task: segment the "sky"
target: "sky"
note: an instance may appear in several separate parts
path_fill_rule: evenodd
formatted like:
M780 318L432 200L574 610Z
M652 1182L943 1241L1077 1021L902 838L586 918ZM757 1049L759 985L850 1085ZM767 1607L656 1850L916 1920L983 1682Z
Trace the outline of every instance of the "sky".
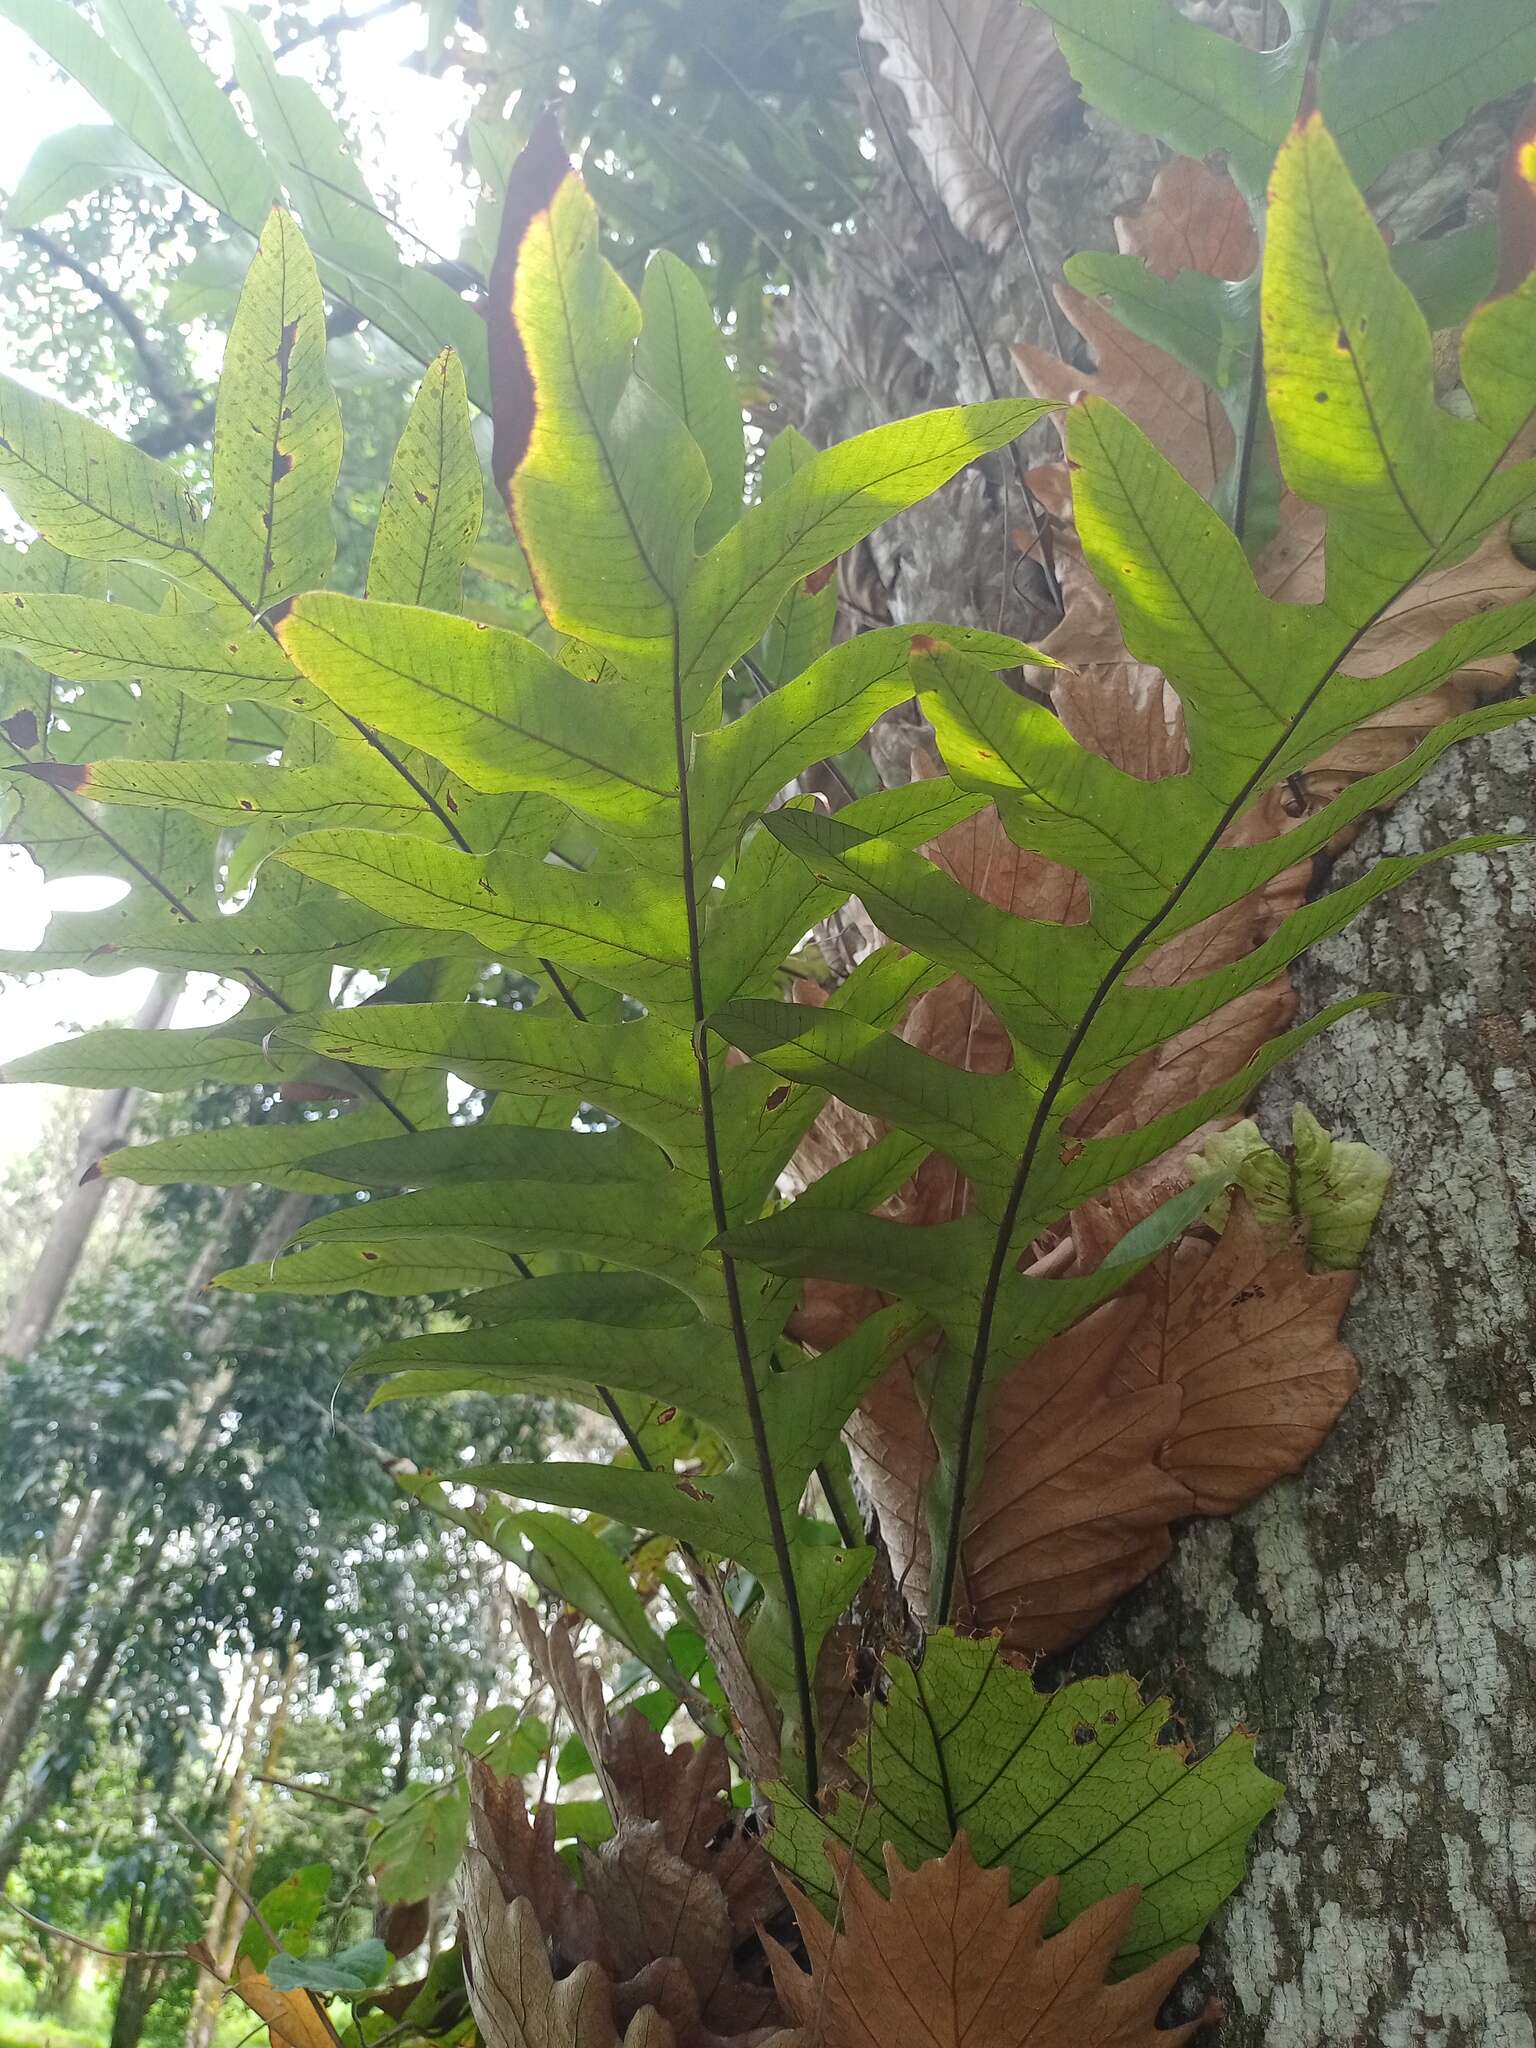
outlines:
M448 132L464 112L463 88L455 78L433 79L409 63L423 38L422 10L410 7L341 38L344 96L374 116L388 151L387 179L398 193L404 224L437 246L455 246L466 215L464 193L449 163ZM0 990L0 1069L22 1054L53 1042L73 1029L130 1018L141 1007L153 979L147 970L113 975L54 974L31 986L8 979ZM54 72L19 28L0 20L0 76L7 78L6 119L0 126L0 190L11 191L40 139L60 128L104 119L90 96ZM0 847L0 950L31 948L41 939L50 911L102 908L122 893L121 885L76 877L47 886L26 854ZM35 1145L56 1090L21 1083L0 1091L0 1164ZM361 12L366 0L317 0L317 13ZM25 376L26 365L12 360L0 330L0 369ZM187 1005L207 1022L206 989L190 994ZM296 54L289 67L302 75L302 57ZM206 17L216 21L221 9L209 4ZM400 137L414 138L405 154Z

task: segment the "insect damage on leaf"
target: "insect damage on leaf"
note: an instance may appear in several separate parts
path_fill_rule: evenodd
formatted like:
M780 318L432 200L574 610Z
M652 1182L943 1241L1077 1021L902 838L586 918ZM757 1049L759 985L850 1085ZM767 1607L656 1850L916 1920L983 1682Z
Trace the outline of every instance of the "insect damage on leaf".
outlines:
M1135 1886L1138 1898L1117 1946L1113 1975L1125 1975L1197 1938L1213 1913L1242 1880L1247 1840L1280 1798L1282 1788L1255 1768L1252 1737L1240 1729L1199 1762L1166 1741L1169 1701L1145 1701L1129 1676L1083 1680L1044 1692L994 1638L973 1641L942 1630L930 1636L916 1669L892 1655L886 1662L887 1691L847 1756L851 1784L825 1812L811 1811L787 1784L777 1788L770 1854L827 1917L836 1922L838 1888L823 1851L828 1843L850 1853L871 1883L883 1888L891 1849L909 1866L946 1851L963 1828L977 1863L1006 1870L1010 1897L1020 1899L1052 1876L1061 1879L1049 1913L1052 1928Z

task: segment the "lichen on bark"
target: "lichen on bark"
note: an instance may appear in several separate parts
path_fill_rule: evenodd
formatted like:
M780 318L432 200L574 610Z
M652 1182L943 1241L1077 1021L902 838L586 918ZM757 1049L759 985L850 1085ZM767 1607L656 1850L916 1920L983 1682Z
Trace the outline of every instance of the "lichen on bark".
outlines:
M1536 853L1520 849L1433 868L1304 962L1295 977L1308 1010L1361 987L1391 991L1394 1003L1348 1019L1266 1088L1260 1118L1275 1125L1298 1096L1332 1129L1380 1146L1394 1158L1394 1179L1344 1332L1360 1359L1363 1388L1334 1435L1299 1479L1282 1483L1234 1521L1190 1528L1168 1569L1076 1653L1077 1665L1122 1659L1175 1691L1203 1739L1242 1719L1259 1731L1266 1765L1288 1781L1288 1799L1210 1948L1207 1968L1231 2010L1218 2036L1224 2048L1415 2048L1419 2042L1531 2048L1536 1997L1536 1796L1531 1759L1536 1756L1536 1345ZM1409 851L1467 830L1530 830L1536 737L1524 726L1451 755L1338 865L1341 883L1377 852Z

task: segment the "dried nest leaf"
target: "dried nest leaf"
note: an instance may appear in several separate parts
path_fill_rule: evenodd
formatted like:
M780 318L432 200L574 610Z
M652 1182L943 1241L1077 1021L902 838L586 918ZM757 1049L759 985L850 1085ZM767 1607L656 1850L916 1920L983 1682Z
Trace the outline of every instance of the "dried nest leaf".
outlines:
M1373 678L1425 651L1455 624L1473 615L1528 598L1536 588L1536 571L1515 556L1504 533L1493 532L1466 561L1428 573L1364 635L1347 664L1351 675ZM1305 781L1312 804L1321 805L1352 781L1397 764L1435 727L1506 689L1518 669L1517 655L1490 655L1468 665L1438 689L1407 700L1374 717L1309 770ZM1325 517L1317 508L1287 499L1279 533L1255 566L1265 593L1290 602L1318 602L1325 588Z
M751 2040L774 2030L780 2020L776 1998L764 1970L754 1979L739 1973L735 1953L743 1931L734 1925L725 1894L712 1875L689 1864L667 1847L659 1824L625 1820L611 1841L582 1855L584 1883L602 1925L609 1965L618 1979L633 1978L663 1963L674 1980L680 1969L697 2005L695 2021L678 2036L687 2048L705 2048L711 2032ZM782 1904L774 1883L772 1910Z
M1203 494L1210 496L1232 465L1236 438L1218 393L1160 348L1130 332L1101 302L1064 284L1056 287L1057 302L1093 352L1097 370L1085 373L1040 348L1018 343L1012 352L1025 384L1035 395L1070 402L1092 393L1112 399ZM1159 174L1142 209L1115 222L1122 252L1141 257L1156 274L1169 279L1185 269L1232 281L1250 275L1258 256L1247 207L1232 182L1187 159L1177 159Z
M1175 158L1157 173L1145 204L1134 213L1117 217L1115 225L1121 252L1142 258L1156 275L1170 279L1183 270L1193 270L1231 282L1249 277L1258 259L1258 246L1247 204L1231 179L1190 158Z
M1313 1272L1306 1263L1304 1234L1293 1224L1278 1239L1263 1230L1248 1201L1238 1194L1219 1241L1189 1235L1148 1267L1128 1289L1127 1301L1139 1308L1123 1339L1115 1373L1126 1390L1179 1389L1183 1403L1160 1462L1190 1490L1199 1514L1233 1514L1281 1477L1300 1469L1326 1438L1360 1384L1356 1360L1337 1335L1358 1277L1351 1271ZM1087 1266L1093 1266L1121 1233L1119 1218L1097 1204L1075 1216L1073 1230Z
M563 1970L604 1956L604 1942L593 1903L576 1884L554 1847L555 1814L548 1805L530 1814L518 1779L500 1780L485 1764L473 1759L469 1765L470 1811L469 1843L493 1875L505 1902L523 1899L529 1903Z
M982 1476L971 1497L961 1555L959 1609L968 1628L1000 1630L1009 1648L1029 1655L1060 1649L1079 1639L1129 1590L1167 1559L1173 1522L1196 1512L1196 1494L1163 1452L1180 1427L1184 1396L1176 1380L1126 1374L1120 1350L1146 1301L1135 1295L1105 1307L1000 1381L994 1398ZM1296 998L1284 977L1238 999L1124 1069L1079 1105L1067 1127L1071 1138L1106 1135L1147 1121L1240 1070L1293 1016ZM876 1509L897 1584L916 1615L927 1613L928 1536L922 1498L936 1459L912 1358L905 1359L872 1390L846 1431L855 1473ZM934 842L928 854L964 887L1017 914L1069 922L1087 914L1087 889L1078 876L1012 844L990 807ZM1214 971L1260 944L1303 898L1310 868L1303 864L1236 908L1191 930L1153 956L1148 978L1170 984ZM1003 1072L1012 1061L1009 1039L988 1004L964 978L954 977L918 998L900 1027L900 1036L932 1056L974 1071ZM1160 681L1147 672L1115 730L1123 765L1140 760L1165 773L1182 765L1183 738ZM874 1289L808 1281L789 1332L816 1351L831 1348L885 1303ZM970 1187L950 1161L933 1153L880 1212L915 1228L968 1213ZM796 1160L806 1180L878 1139L883 1127L834 1103L817 1121ZM1317 1419L1325 1405L1314 1386L1285 1442L1315 1447ZM1130 1178L1124 1199L1135 1202L1168 1179L1169 1161L1155 1161ZM1255 835L1279 829L1274 808L1255 807L1242 828Z
M670 1747L637 1710L610 1715L597 1669L575 1655L570 1624L561 1619L545 1634L531 1608L519 1607L517 1622L532 1656L553 1687L587 1747L617 1829L655 1827L660 1847L698 1875L718 1894L729 1929L740 1940L782 1905L770 1864L750 1817L733 1806L730 1795L730 1763L724 1743L717 1736Z
M678 1965L651 1968L642 1980L619 1986L597 1963L587 1961L561 1976L552 1965L537 1913L528 1898L507 1901L486 1858L472 1847L463 1866L460 1889L464 1955L471 2002L482 2048L801 2048L799 2037L782 2029L757 2030L730 2039L702 2028L686 1975Z
M1035 395L1068 403L1093 395L1112 399L1203 494L1210 495L1230 467L1235 450L1235 438L1217 392L1155 345L1129 332L1100 302L1062 283L1054 288L1058 305L1095 354L1096 371L1084 372L1039 347L1014 344L1012 354L1026 387Z
M1017 215L1011 192L1022 192L1030 149L1046 125L1075 98L1075 89L1048 19L1006 0L861 0L861 28L864 36L885 47L879 71L900 90L908 111L912 139L956 228L994 254L1000 254L1017 235Z
M1009 1650L1029 1655L1058 1650L1075 1641L1169 1555L1172 1523L1194 1514L1231 1514L1307 1461L1327 1437L1358 1387L1358 1368L1337 1332L1356 1285L1353 1271L1312 1271L1299 1225L1267 1233L1239 1193L1219 1239L1192 1233L1160 1257L1128 1289L998 1383L982 1475L969 1505L961 1555L958 1609L968 1629L999 1631ZM912 1363L904 1362L875 1388L848 1428L855 1469L878 1511L895 1573L915 1613L927 1612L928 1537L922 1499L936 1459ZM1118 1189L1113 1204L1088 1204L1073 1217L1070 1238L1086 1270L1174 1190L1140 1175Z
M966 1629L1000 1632L1009 1649L1029 1655L1063 1648L1083 1636L1121 1596L1165 1561L1171 1548L1170 1524L1195 1508L1190 1491L1160 1465L1160 1454L1180 1421L1178 1389L1149 1382L1127 1387L1120 1355L1141 1307L1122 1298L1097 1311L1000 1382L992 1408L983 1473L968 1505L958 1588L958 1615ZM850 1444L862 1482L880 1512L881 1528L902 1590L916 1614L927 1614L929 1539L921 1502L936 1456L913 1372L905 1364L880 1383L850 1426Z
M1213 2003L1194 2023L1162 2032L1155 2026L1160 2007L1199 1951L1186 1947L1114 1985L1105 1977L1137 1906L1138 1892L1129 1889L1081 1914L1056 1936L1045 1937L1059 1887L1050 1879L1010 1906L1007 1870L979 1868L962 1831L946 1855L909 1871L887 1845L890 1897L883 1898L846 1853L828 1850L840 1884L840 1926L834 1930L793 1886L787 1886L812 1964L809 1975L776 1946L773 1972L785 2007L805 2026L809 2048L866 2048L922 2040L960 2048L1156 2048L1185 2041L1220 2013Z

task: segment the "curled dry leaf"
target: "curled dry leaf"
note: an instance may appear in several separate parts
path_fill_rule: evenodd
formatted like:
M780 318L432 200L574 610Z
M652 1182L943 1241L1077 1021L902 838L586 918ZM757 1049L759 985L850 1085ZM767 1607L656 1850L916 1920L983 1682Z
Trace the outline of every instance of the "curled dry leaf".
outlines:
M499 1779L483 1762L473 1758L468 1767L471 1798L469 1844L495 1878L504 1901L523 1900L529 1904L558 1962L565 1970L603 1955L603 1941L592 1900L577 1886L555 1847L555 1813L549 1805L530 1813L517 1778Z
M1263 1231L1248 1202L1239 1194L1218 1242L1191 1233L1162 1255L1134 1281L1124 1297L1132 1317L1120 1344L1114 1373L1127 1394L1178 1390L1181 1407L1159 1460L1193 1495L1193 1512L1210 1515L1233 1514L1279 1478L1300 1469L1328 1435L1360 1384L1357 1363L1337 1334L1358 1277L1351 1271L1313 1272L1306 1263L1304 1234L1293 1220L1276 1242ZM1091 1204L1074 1218L1073 1230L1088 1266L1094 1266L1122 1232L1107 1208Z
M547 1677L588 1750L615 1826L655 1827L660 1846L706 1880L723 1901L728 1924L736 1938L749 1937L758 1922L771 1916L782 1904L768 1859L749 1816L733 1806L730 1795L730 1763L724 1742L715 1736L670 1747L638 1710L610 1715L596 1667L575 1655L570 1625L561 1619L546 1634L531 1607L518 1608L518 1625L537 1667Z
M266 2023L273 2048L338 2048L338 2036L321 2002L307 1990L280 1991L247 1956L238 1957L231 1990Z
M997 255L1016 237L1018 215L1013 195L1022 193L1030 149L1046 125L1075 98L1075 89L1048 19L1014 0L861 0L863 36L885 47L880 72L900 90L907 108L912 139L956 228Z
M738 1966L736 1951L744 1931L734 1926L725 1894L713 1877L668 1850L658 1824L625 1821L612 1840L582 1855L583 1877L603 1931L606 1955L623 1999L626 1980L639 1981L628 2003L653 1995L649 1988L663 1980L680 2048L714 2048L717 2037L746 2048L774 2034L779 2020L778 2001L764 1969L745 1974Z
M467 1983L482 2048L681 2048L679 2033L654 2003L644 2003L626 2019L618 2018L614 1984L595 1963L584 1962L568 1975L556 1976L537 1915L527 1898L506 1901L486 1860L473 1847L466 1857L461 1880L461 1911Z
M1134 1915L1139 1895L1133 1887L1090 1908L1053 1937L1045 1935L1059 1885L1050 1878L1011 1906L1007 1870L980 1868L962 1831L946 1855L909 1871L887 1844L888 1898L882 1896L846 1852L828 1848L840 1890L840 1924L834 1929L794 1886L787 1886L813 1968L808 1975L780 1948L773 1949L774 1978L785 2007L806 2029L807 2048L887 2048L887 2044L929 2042L951 2048L1157 2048L1186 2041L1220 2011L1213 2003L1197 2021L1163 2032L1155 2026L1160 2007L1199 1951L1186 1946L1119 1984L1105 1977Z
M503 1812L496 1827L476 1826L461 1872L462 1940L467 1986L485 2048L605 2048L621 2039L627 2048L760 2048L781 2038L778 2007L762 1957L754 1955L750 1972L740 1966L741 1938L719 1884L668 1851L655 1824L624 1822L611 1842L583 1856L585 1886L579 1888L553 1850L548 1815L522 1816L523 1834L510 1856L505 1848ZM534 1889L519 1889L531 1860Z
M583 1993L618 2030L639 2025L647 2012L670 2048L754 2048L778 2035L780 2016L756 1929L783 1909L782 1896L752 1818L732 1806L728 1752L718 1737L670 1748L636 1710L610 1715L597 1669L575 1654L570 1625L562 1620L545 1633L531 1609L518 1610L523 1639L588 1750L616 1830L611 1840L581 1856L580 1886L554 1850L554 1811L527 1814L519 1785L476 1769L472 1775L474 1881L483 1891L487 1873L505 1907L522 1901L541 1931L557 1978L594 1964L601 1976ZM486 1939L508 1942L516 1931L505 1918L481 1915ZM478 1963L471 1946L469 1968L472 1987Z

